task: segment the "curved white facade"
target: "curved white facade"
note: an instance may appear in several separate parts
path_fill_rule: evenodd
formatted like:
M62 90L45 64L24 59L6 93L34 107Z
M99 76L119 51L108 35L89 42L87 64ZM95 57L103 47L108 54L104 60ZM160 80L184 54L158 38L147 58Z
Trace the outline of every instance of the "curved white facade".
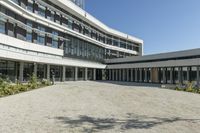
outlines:
M103 76L102 69L107 68L103 61L106 59L142 55L143 49L143 41L132 36L119 32L107 26L73 3L67 0L0 0L0 57L0 75L7 75L13 78L12 80L17 79L21 81L27 80L29 75L33 73L37 74L39 78L45 78L49 79L51 76L51 71L55 71L57 80L59 81L85 79L95 79ZM12 73L8 72L12 70Z

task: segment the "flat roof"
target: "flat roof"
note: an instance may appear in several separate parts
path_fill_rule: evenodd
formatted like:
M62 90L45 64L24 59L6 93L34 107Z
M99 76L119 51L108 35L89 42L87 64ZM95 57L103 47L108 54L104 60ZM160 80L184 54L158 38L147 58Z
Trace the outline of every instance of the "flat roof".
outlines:
M200 56L200 48L196 48L196 49L185 50L172 52L163 53L155 54L140 56L134 56L123 58L107 59L106 58L105 63L110 64L117 64L130 63L147 62L159 60L171 60L181 58L188 58L186 57L190 58L191 56L191 58L196 56Z

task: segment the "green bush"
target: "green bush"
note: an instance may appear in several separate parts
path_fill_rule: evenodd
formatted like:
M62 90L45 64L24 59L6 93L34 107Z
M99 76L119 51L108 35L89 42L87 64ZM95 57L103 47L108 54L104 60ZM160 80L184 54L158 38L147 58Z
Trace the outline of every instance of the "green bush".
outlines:
M47 80L43 80L40 82L38 82L38 80L35 74L34 74L30 77L30 81L29 79L28 84L23 84L18 81L17 80L16 84L11 84L10 80L9 79L4 77L5 78L0 78L0 97L10 95L16 94L22 92L28 91L29 90L34 89L45 86L49 86L50 84L51 83Z
M51 85L50 81L46 79L42 79L41 84L47 86Z
M37 77L34 73L30 78L29 82L27 83L30 85L31 89L36 89L38 86L37 81Z
M200 88L197 86L195 86L194 82L187 82L183 85L177 85L174 89L178 91L184 91L188 92L199 93L200 95Z

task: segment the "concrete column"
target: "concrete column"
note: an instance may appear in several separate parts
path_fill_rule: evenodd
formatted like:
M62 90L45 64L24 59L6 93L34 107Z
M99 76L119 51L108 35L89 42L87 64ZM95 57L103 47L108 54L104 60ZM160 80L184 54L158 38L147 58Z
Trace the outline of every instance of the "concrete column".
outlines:
M34 63L34 73L37 78L37 63Z
M93 80L96 80L96 69L94 67L93 72Z
M140 75L140 79L139 79L141 83L142 81L142 68L139 69Z
M144 79L145 81L143 82L147 82L147 68L145 68L144 71L145 75Z
M87 82L88 78L88 68L85 68L85 79Z
M150 68L150 81L148 81L152 83L153 77L153 71L152 73L153 69L154 68Z
M167 83L166 82L166 68L163 68L163 84Z
M130 81L133 82L133 69L131 69L131 77Z
M77 81L78 79L78 67L75 67L75 76L74 80Z
M50 80L50 66L51 65L47 64L47 80Z
M129 76L129 69L126 69L126 75L127 73L126 77L127 75L127 81L129 82L130 81Z
M24 62L20 62L19 75L19 81L22 82L23 82L23 76L24 66Z
M109 71L109 79L110 81L112 77L111 73L111 69L107 70Z
M200 81L199 72L199 67L197 67L197 85L199 86Z
M181 71L181 67L178 67L178 78L179 84L182 84L182 78Z
M114 74L115 70L113 68L112 73L112 81L116 80L115 79L115 75Z
M170 71L170 83L173 84L173 68L171 68Z
M138 82L138 77L137 72L138 74L138 69L136 67L135 72L135 82Z
M122 79L121 69L119 69L119 81L123 80Z
M190 82L190 67L187 67L187 82Z
M123 80L121 81L125 81L125 69L123 69L122 73L123 71Z
M116 73L115 78L117 82L119 80L118 77L119 72L118 74L118 69L115 70Z
M62 81L65 82L66 78L66 68L67 67L63 66L63 72L62 77Z

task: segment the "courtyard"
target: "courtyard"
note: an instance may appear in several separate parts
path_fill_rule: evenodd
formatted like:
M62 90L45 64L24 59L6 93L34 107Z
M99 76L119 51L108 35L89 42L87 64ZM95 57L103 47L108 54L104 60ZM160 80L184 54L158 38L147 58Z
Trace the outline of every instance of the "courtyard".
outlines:
M0 132L3 133L134 133L199 133L200 121L200 95L186 92L182 92L160 88L153 86L146 87L139 84L116 82L103 82L81 81L73 82L59 83L56 85L35 90L11 96L0 98Z

